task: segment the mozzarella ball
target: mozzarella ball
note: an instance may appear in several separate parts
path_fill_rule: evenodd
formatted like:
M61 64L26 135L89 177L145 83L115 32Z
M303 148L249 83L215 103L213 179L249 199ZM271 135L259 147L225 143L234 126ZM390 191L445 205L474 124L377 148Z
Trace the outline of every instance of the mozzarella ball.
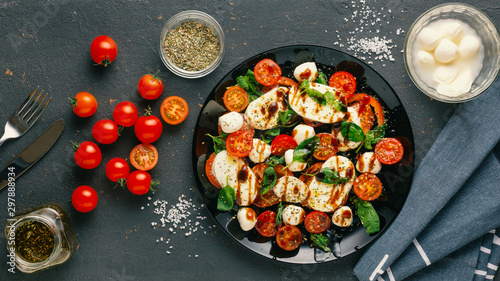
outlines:
M434 52L435 59L440 62L444 63L448 63L454 60L458 57L458 49L457 45L450 40L448 39L442 39L438 46L436 48Z
M343 206L335 211L332 216L332 223L340 227L348 227L352 225L353 220L353 216L351 208L347 206Z
M254 138L253 141L253 146L251 151L249 155L248 155L251 161L255 163L261 163L265 161L271 154L271 146L259 139Z
M305 62L307 63L303 63L295 68L294 72L294 76L296 80L300 82L306 79L310 79L308 80L313 81L317 78L318 74L318 71L316 66L314 62Z
M453 65L443 65L438 67L437 67L435 71L434 70L433 80L438 83L443 84L449 84L455 79L458 74L459 70L457 66Z
M455 21L451 21L441 26L440 30L443 34L443 38L445 38L455 42L458 42L461 38L463 34L463 30L462 26L459 22Z
M289 170L293 172L297 172L301 171L305 169L307 165L307 163L303 163L295 161L293 161L293 149L292 149L285 151L285 161L287 165Z
M432 66L435 62L433 55L425 51L422 50L417 52L417 61L422 65L428 66Z
M237 218L239 223L242 230L247 231L251 230L255 225L257 221L257 217L256 212L251 208L247 207L243 207L238 210L237 214Z
M466 59L470 58L476 55L478 52L480 48L481 44L480 40L474 36L464 36L462 40L460 42L458 47L459 49L460 57Z
M472 75L470 70L465 70L460 72L454 81L448 85L444 84L439 84L436 88L437 92L441 94L453 97L459 96L468 92L471 88L473 80Z
M356 169L361 173L370 173L375 174L379 173L382 167L382 165L377 159L374 153L372 152L367 152L362 154L358 157L356 165Z
M220 116L218 121L220 126L221 126L222 131L226 133L232 133L237 131L243 126L244 122L244 120L241 114L236 112L230 112L221 116Z
M283 209L282 218L284 224L297 226L303 222L306 215L306 213L302 207L293 205L288 205Z
M299 144L306 139L313 137L315 135L315 131L313 127L307 125L301 124L299 124L293 129L291 135L297 143L298 144Z
M431 28L426 27L422 29L418 35L418 41L421 43L424 50L431 51L435 49L438 45L441 40L442 36L442 34L436 30Z

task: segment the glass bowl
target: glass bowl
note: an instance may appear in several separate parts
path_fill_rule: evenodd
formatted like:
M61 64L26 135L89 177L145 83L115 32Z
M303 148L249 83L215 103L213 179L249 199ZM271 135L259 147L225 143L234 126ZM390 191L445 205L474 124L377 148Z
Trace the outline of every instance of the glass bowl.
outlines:
M460 3L448 3L436 6L423 13L413 24L410 28L407 34L404 46L404 60L406 69L411 79L414 83L423 93L432 98L443 102L454 103L464 102L473 99L481 94L490 87L497 78L500 68L500 36L497 28L487 15L472 6ZM434 22L447 19L451 19L460 21L470 26L477 34L481 39L484 50L484 56L482 68L472 84L470 91L464 94L454 97L443 95L437 92L433 86L426 84L415 69L415 60L414 56L417 36L423 28Z
M221 27L215 19L206 13L194 10L187 10L179 13L171 17L165 24L162 30L160 38L159 50L162 61L170 71L179 76L186 78L197 78L205 76L215 70L221 62L225 52L224 37L224 33ZM173 63L173 62L167 55L165 42L170 30L173 30L177 28L186 21L195 21L211 29L213 32L219 43L219 50L214 60L204 69L194 71L190 71L182 68Z

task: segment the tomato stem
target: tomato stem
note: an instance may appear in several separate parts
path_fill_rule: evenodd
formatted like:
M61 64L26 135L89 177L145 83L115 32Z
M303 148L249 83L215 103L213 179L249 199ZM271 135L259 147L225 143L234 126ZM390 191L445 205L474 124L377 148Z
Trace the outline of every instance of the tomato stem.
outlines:
M77 99L75 98L68 98L70 102L70 103L74 109L75 107L76 109L77 103Z
M152 113L151 106L150 108L149 104L147 109L145 109L145 113L144 116L150 116Z
M75 152L77 151L80 145L80 144L74 141L71 141L71 143L72 147Z
M159 81L160 82L162 80L159 76L158 78L158 73L160 73L160 70L157 71L157 72L152 75L152 79L153 77L152 81L156 80L155 79Z
M151 182L150 189L152 192L156 192L158 190L153 189L153 186L159 185L161 183L157 180L152 180Z

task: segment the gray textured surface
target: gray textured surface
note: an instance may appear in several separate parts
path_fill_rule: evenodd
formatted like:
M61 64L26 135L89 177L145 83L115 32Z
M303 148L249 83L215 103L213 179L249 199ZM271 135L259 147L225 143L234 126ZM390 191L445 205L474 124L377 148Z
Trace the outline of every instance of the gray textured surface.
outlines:
M67 125L63 135L52 150L16 182L16 210L21 211L48 203L56 203L68 210L79 249L67 264L33 275L9 274L4 261L0 267L0 280L215 280L219 279L262 280L357 280L352 274L352 268L359 257L358 253L332 263L303 266L274 262L252 254L234 242L214 224L207 211L201 208L190 161L193 129L198 115L208 93L225 74L245 59L271 48L293 44L313 44L336 48L357 55L348 38L362 39L386 36L394 60L365 58L392 85L408 112L415 137L417 165L428 150L456 106L431 100L417 90L404 70L402 51L405 33L417 16L434 5L445 1L369 1L365 4L348 1L175 1L154 1L150 0L78 1L55 1L0 1L0 62L0 116L1 126L25 95L37 85L51 93L53 101L38 123L22 138L5 143L1 148L0 167L4 165L58 118L64 118ZM144 196L133 196L127 190L115 189L105 176L104 164L113 157L127 157L132 147L138 143L131 128L127 130L115 145L101 146L104 155L103 162L96 170L84 171L74 165L70 141L92 140L91 127L98 119L109 118L114 107L119 101L130 100L141 109L150 105L157 114L162 99L171 95L184 96L190 107L190 114L185 122L177 126L165 125L162 138L155 143L160 153L160 164L150 173L162 183L157 193ZM175 76L164 67L158 55L159 34L166 20L178 12L190 9L200 10L210 14L219 21L226 35L227 51L222 63L212 74L198 80L188 80ZM184 229L171 233L168 228L152 227L152 222L159 222L161 216L154 213L153 202L158 199L168 201L167 212L183 194L199 207L193 213L191 225L199 221L198 231L187 237ZM117 42L119 50L117 60L107 69L93 66L89 53L91 40L101 34L109 35ZM146 102L137 94L137 83L143 73L154 72L162 69L161 77L165 79L165 92L159 100ZM99 206L91 213L79 214L72 208L70 200L73 189L82 184L93 186L99 194ZM77 118L66 100L81 91L88 91L95 95L99 103L98 113L87 119ZM500 27L500 7L496 0L482 1L463 1L483 9ZM7 192L0 193L0 221L6 221ZM0 239L0 260L5 261L6 253L3 235ZM207 219L196 219L197 214Z

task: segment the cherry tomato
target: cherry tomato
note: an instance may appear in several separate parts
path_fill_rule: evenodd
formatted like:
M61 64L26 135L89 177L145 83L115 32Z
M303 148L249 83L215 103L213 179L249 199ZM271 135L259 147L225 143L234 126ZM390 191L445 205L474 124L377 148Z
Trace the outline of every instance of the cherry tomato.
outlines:
M330 218L324 212L318 211L313 211L307 215L304 221L304 225L307 231L311 233L321 233L325 231L330 228Z
M145 194L150 190L152 181L151 177L149 173L145 171L135 171L131 173L130 173L127 179L127 187L132 193L137 195L141 195Z
M90 53L92 58L96 64L107 66L111 64L115 59L117 55L117 46L114 40L109 37L104 35L100 35L93 40L90 47Z
M253 147L253 138L254 132L250 130L240 130L232 133L227 137L226 142L226 148L229 154L238 157L245 157L249 155Z
M362 122L369 123L369 124L363 126L367 127L373 125L374 122L373 117L373 111L367 106L368 102L373 109L377 120L378 125L383 125L385 123L383 109L379 102L374 98L366 94L355 94L347 100L348 104L356 103L357 102L364 106L360 106L359 112L361 116ZM367 110L370 112L363 112L362 110Z
M77 116L82 117L88 117L92 115L96 112L98 104L94 96L91 94L87 92L80 92L74 97L76 98L70 98L70 102L72 106L74 112Z
M156 148L152 144L142 143L133 148L130 154L130 161L133 166L137 169L142 171L146 171L150 170L155 167L158 161L158 152Z
M106 175L110 180L114 182L118 182L121 179L126 179L130 173L130 169L128 163L123 159L118 157L110 159L106 165L105 170Z
M398 162L402 159L404 152L403 146L399 140L395 138L384 138L377 143L375 147L375 156L381 163L390 165Z
M323 162L317 162L308 168L300 175L299 180L300 180L306 184L308 186L315 176L310 176L312 175L316 175L322 168Z
M94 143L90 141L85 141L79 145L76 149L74 156L75 161L78 166L85 169L92 169L97 167L100 163L102 159L102 154L100 148Z
M366 201L370 201L374 200L380 196L382 192L383 186L381 182L376 175L369 173L363 173L355 179L353 186L354 191L357 196L361 199Z
M276 241L279 247L283 249L288 251L292 251L296 249L301 245L302 239L302 234L300 230L295 226L291 225L285 225L279 229L276 235Z
M105 144L110 144L114 142L118 139L119 134L118 129L118 125L113 121L108 119L104 119L95 123L95 124L92 129L92 134L95 140L100 143Z
M257 63L254 69L254 74L257 81L261 84L265 86L270 86L278 82L282 74L281 69L277 63L270 59L264 59Z
M337 141L334 135L329 133L320 133L316 135L320 138L319 140L319 144L315 151L313 152L313 156L317 159L321 161L324 161L335 155L336 155L337 151L338 145Z
M345 71L340 71L335 73L330 77L329 82L329 86L341 91L346 99L350 98L354 93L356 89L356 81L353 75Z
M134 125L138 117L138 112L137 108L132 102L128 101L123 101L125 102L121 102L117 105L116 106L113 111L113 119L116 123L117 125L125 127L130 127Z
M249 97L245 90L242 87L238 86L232 86L226 90L224 94L223 99L224 104L229 111L241 112L242 111L248 106L249 102Z
M139 93L144 99L151 100L157 99L163 92L164 88L163 81L156 75L160 72L158 70L158 72L152 75L151 74L147 74L143 76L142 77L139 81L138 84L138 89Z
M308 118L303 118L303 119L306 124L307 125L313 127L319 127L324 124L323 123L307 119Z
M216 155L215 152L211 154L206 163L205 168L205 172L210 182L211 183L219 189L221 189L221 187L218 181L212 171L213 163Z
M161 115L163 120L167 123L173 125L179 124L185 120L189 112L189 108L187 102L183 98L176 96L170 96L163 101L161 105Z
M138 118L134 127L135 134L140 141L144 143L151 143L156 141L161 135L163 126L159 118L153 115L147 116L142 116Z
M255 227L259 234L265 237L270 237L275 236L278 231L279 226L276 221L275 219L276 213L272 211L268 210L259 215Z
M297 142L289 135L283 134L276 137L275 137L271 143L271 150L272 154L279 156L283 156L287 150L291 149L295 149L297 146Z
M93 210L96 206L98 201L98 197L96 191L90 186L83 185L78 187L74 190L72 196L72 203L75 209L80 212L89 212Z

